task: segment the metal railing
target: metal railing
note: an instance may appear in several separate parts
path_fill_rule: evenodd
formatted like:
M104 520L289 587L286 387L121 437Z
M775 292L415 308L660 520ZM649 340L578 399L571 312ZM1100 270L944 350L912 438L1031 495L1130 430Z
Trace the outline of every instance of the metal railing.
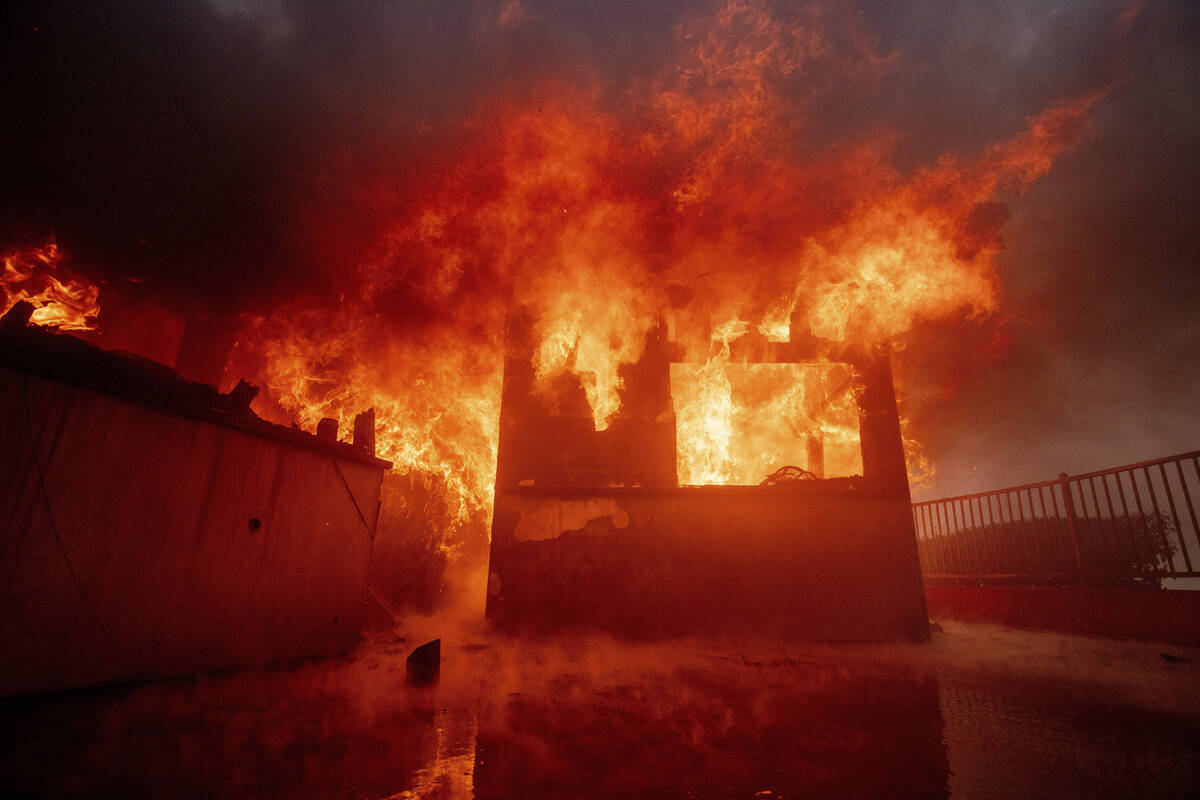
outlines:
M996 583L1161 586L1164 578L1200 578L1200 527L1197 523L1197 502L1200 498L1200 451L1073 476L1063 473L1055 480L912 504L923 578L930 583L992 582Z

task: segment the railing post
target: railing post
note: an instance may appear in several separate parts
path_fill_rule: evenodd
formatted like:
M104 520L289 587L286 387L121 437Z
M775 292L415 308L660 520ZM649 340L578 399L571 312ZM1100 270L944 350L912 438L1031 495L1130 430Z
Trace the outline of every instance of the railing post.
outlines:
M1074 556L1080 583L1083 583L1083 572L1079 546L1077 519L1070 486L1068 473L1059 473L1058 479L1064 498L1064 506L1067 514L1069 535L1073 546Z

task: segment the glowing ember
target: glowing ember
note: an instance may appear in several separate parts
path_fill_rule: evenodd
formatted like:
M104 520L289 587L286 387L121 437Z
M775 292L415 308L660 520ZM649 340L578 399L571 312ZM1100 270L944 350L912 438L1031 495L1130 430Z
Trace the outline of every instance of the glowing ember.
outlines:
M30 320L37 325L54 326L64 330L95 330L99 309L99 288L85 279L73 274L61 265L62 253L54 240L50 240L43 246L11 251L2 256L3 272L0 276L0 314L5 313L18 302L24 300L36 306Z

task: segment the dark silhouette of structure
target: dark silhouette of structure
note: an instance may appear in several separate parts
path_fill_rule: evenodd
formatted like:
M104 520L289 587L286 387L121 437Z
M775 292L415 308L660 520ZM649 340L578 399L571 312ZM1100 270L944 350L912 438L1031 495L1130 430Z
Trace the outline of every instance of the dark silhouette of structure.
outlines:
M28 309L18 304L0 322L0 508L0 634L8 654L0 663L0 696L254 665L344 652L357 644L367 611L367 574L384 470L391 465L374 457L370 439L356 426L356 443L330 441L261 420L248 409L257 390L244 382L227 394L185 380L169 368L129 354L105 352L72 337L28 324Z
M596 431L582 388L567 376L552 393L536 387L532 366L533 338L528 317L516 314L510 321L502 403L487 615L499 627L547 630L582 627L635 636L752 632L818 640L927 639L928 630L900 431L888 356L802 336L781 344L747 335L734 343L733 358L751 363L801 363L828 353L855 371L861 424L862 476L778 481L772 486L679 486L676 476L675 419L671 395L670 365L682 357L662 324L648 334L643 358L623 370L622 408L607 430Z

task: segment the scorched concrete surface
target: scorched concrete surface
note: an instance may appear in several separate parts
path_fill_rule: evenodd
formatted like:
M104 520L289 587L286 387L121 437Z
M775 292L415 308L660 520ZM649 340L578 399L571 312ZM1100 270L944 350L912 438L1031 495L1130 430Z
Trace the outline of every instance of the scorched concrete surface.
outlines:
M6 701L0 707L4 733L0 773L10 796L92 797L523 798L711 797L718 798L903 797L1195 797L1200 784L1200 650L947 623L929 644L829 645L742 641L619 642L606 638L515 639L432 621L403 630L375 629L353 655L337 660L176 681ZM434 687L410 688L405 683L405 656L433 636L442 636L442 680Z

